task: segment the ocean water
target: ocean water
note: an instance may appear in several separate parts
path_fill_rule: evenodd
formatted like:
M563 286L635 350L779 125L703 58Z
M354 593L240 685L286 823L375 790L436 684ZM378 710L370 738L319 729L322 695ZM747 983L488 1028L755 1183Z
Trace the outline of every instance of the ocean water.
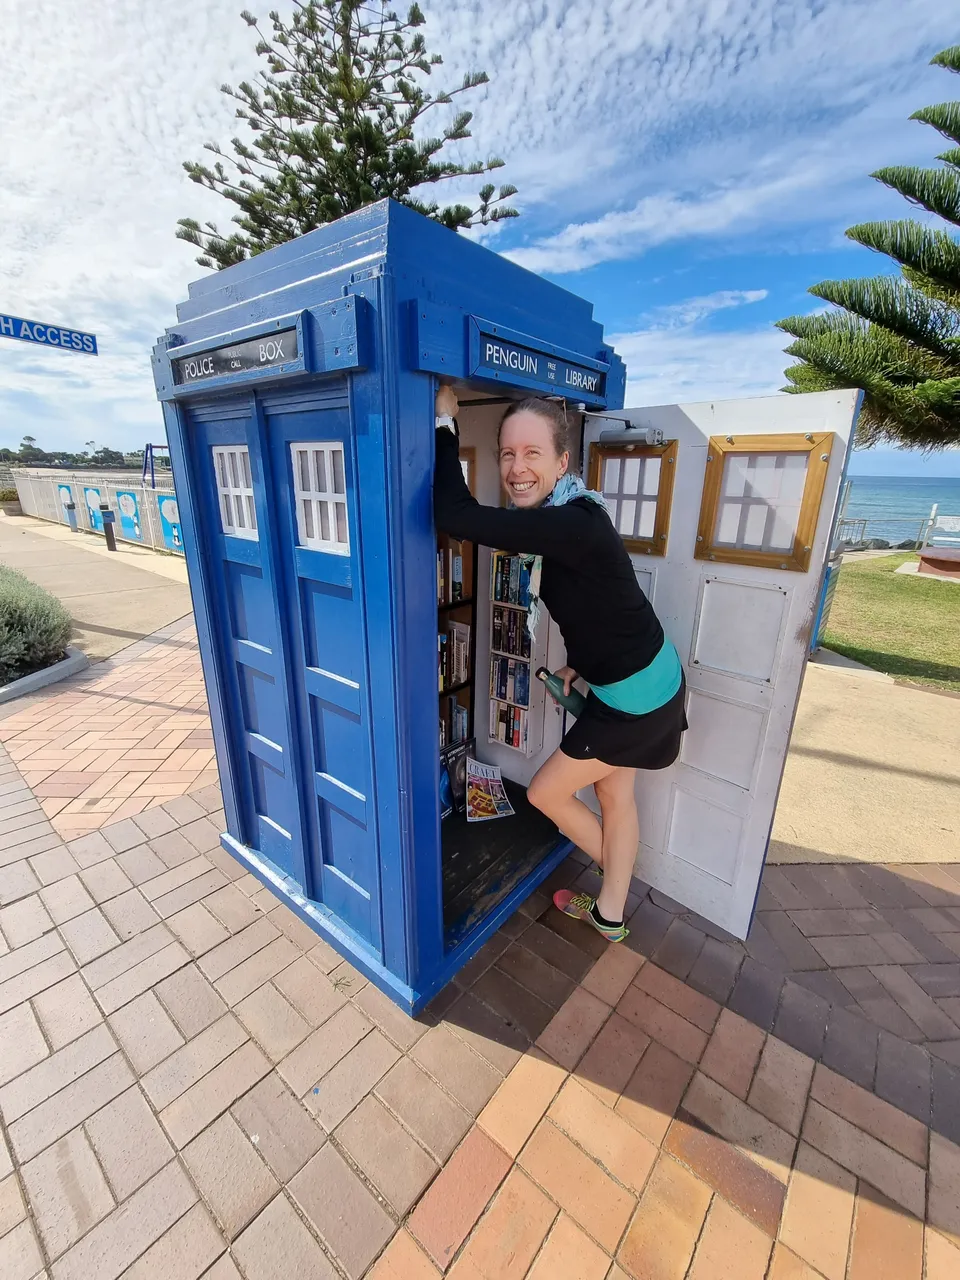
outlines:
M960 478L861 477L853 476L851 480L851 490L845 513L846 518L867 519L866 538L881 538L893 543L917 538L923 521L928 517L934 503L939 504L939 514L960 517Z

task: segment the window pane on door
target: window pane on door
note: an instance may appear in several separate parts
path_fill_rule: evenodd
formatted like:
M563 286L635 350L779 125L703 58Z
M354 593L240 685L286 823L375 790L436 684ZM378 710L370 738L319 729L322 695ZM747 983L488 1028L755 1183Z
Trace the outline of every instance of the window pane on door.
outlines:
M227 535L258 541L258 535L249 451L246 446L232 445L214 447L212 451L220 511L222 532Z
M713 542L718 547L745 550L779 552L792 550L796 538L808 464L808 454L767 453L763 454L726 453L725 459Z
M344 555L349 554L349 527L346 497L344 445L340 442L291 443L292 469L295 485L299 545L313 549Z

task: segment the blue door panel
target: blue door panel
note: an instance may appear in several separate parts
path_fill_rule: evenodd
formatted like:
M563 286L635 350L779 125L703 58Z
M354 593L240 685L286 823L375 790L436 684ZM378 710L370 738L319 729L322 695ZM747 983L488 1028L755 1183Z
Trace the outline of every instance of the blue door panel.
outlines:
M370 682L361 563L362 530L358 526L357 477L354 440L344 383L339 400L325 387L313 398L298 390L286 398L274 392L262 404L274 488L269 517L283 567L291 659L285 677L300 720L299 764L304 790L306 889L309 897L324 904L371 946L380 949L382 932L369 691ZM335 441L343 444L350 547L349 556L299 545L290 445Z
M243 839L291 875L301 874L292 833L299 830L299 799L291 765L291 745L279 647L279 607L265 572L264 541L270 531L259 526L257 540L223 534L213 452L219 446L245 446L249 451L252 482L255 491L263 484L263 471L256 443L252 396L242 396L231 401L188 407L189 441L197 484L197 509L204 526L204 543L211 549L212 615L228 695L226 711L230 742L237 769L237 796L244 826Z

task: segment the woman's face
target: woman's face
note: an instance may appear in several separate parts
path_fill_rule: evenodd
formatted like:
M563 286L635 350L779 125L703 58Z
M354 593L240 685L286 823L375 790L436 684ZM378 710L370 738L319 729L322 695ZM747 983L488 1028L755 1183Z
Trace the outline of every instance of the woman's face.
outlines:
M537 413L522 411L508 418L501 428L499 462L501 479L505 492L517 508L531 508L539 506L551 493L558 479L566 472L570 453L557 454L549 421Z

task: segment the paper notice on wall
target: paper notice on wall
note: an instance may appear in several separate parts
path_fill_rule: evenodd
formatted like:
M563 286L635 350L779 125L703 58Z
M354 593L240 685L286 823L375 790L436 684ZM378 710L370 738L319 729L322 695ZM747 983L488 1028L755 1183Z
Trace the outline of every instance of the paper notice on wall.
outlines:
M467 822L477 822L514 815L514 811L507 796L503 783L500 768L484 764L468 757L466 771L467 793Z

